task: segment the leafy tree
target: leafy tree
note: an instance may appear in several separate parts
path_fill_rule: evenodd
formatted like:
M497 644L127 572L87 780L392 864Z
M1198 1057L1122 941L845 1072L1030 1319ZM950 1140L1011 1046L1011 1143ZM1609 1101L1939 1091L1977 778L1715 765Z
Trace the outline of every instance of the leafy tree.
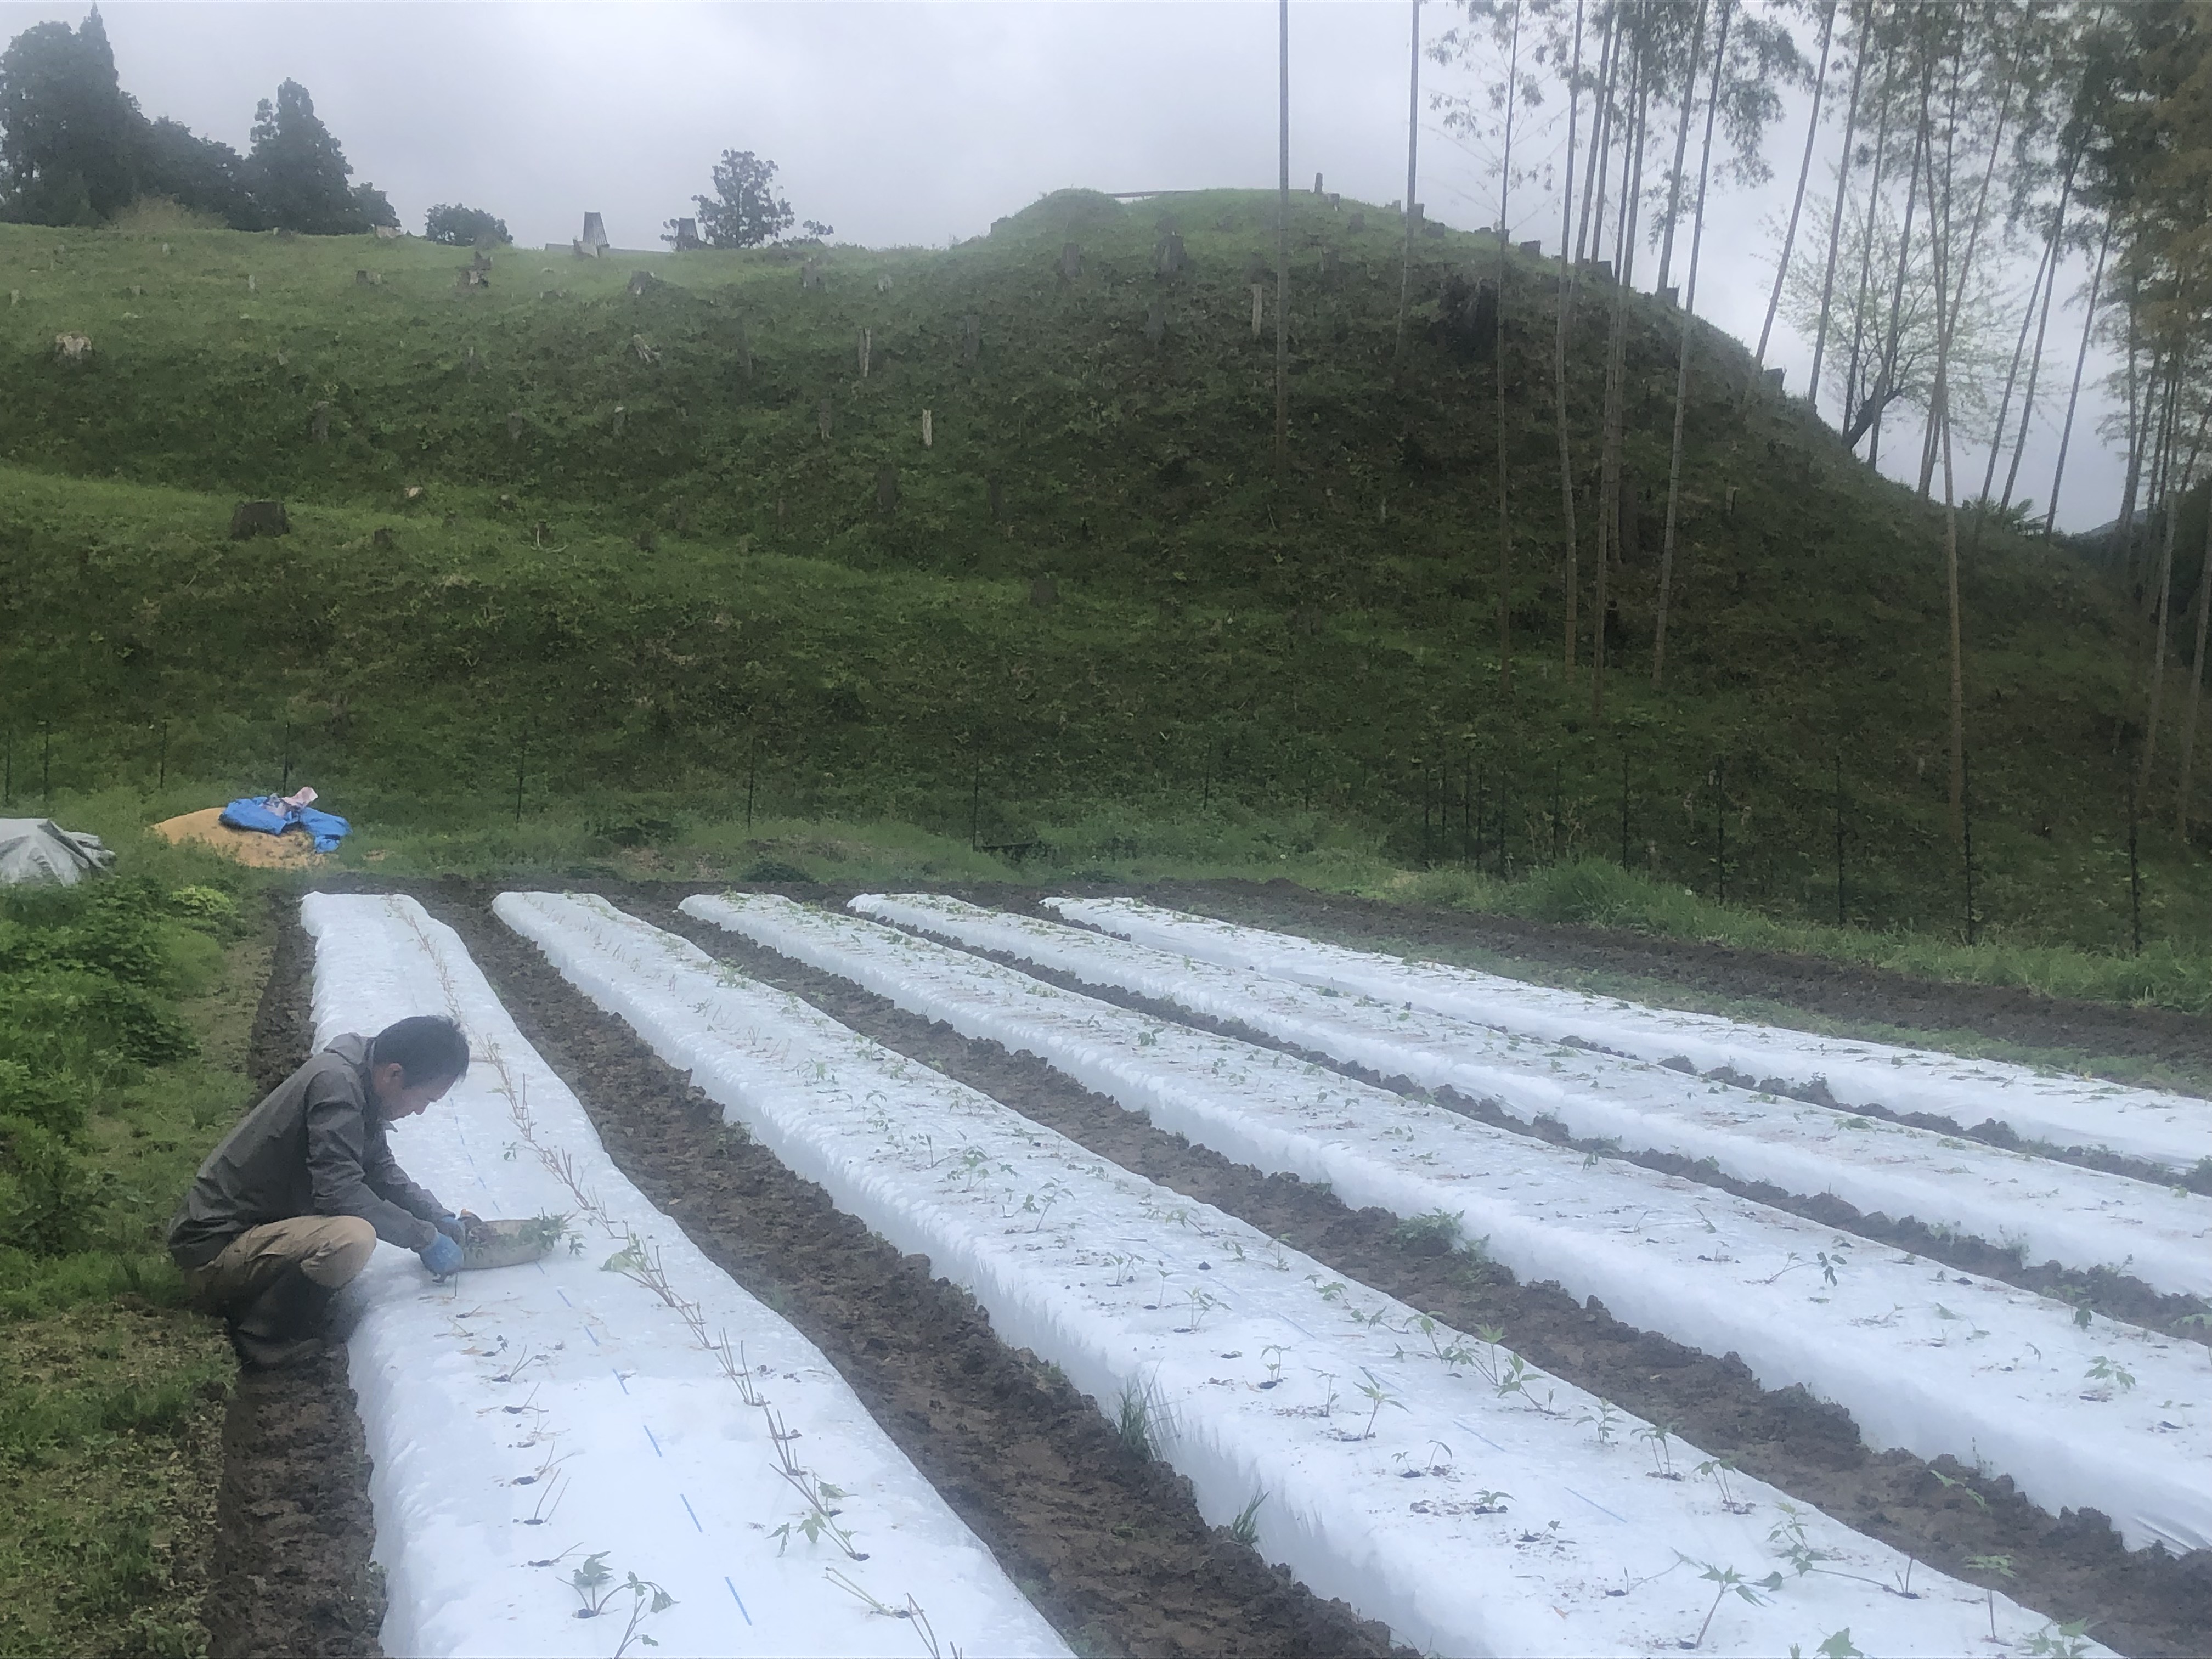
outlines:
M714 247L734 248L757 246L777 239L796 222L789 203L775 193L777 164L748 151L727 150L712 170L715 196L695 196L702 240Z
M137 192L135 133L142 123L135 101L121 91L103 22L95 7L75 32L61 21L37 24L15 38L0 58L0 216L48 224L95 223L125 207Z
M472 246L486 237L502 244L511 244L513 240L504 221L483 210L455 204L441 204L432 207L426 216L425 234L428 240L454 246Z
M138 134L138 175L142 194L165 197L191 210L213 216L236 228L248 224L252 214L243 179L244 159L229 145L199 137L174 119L161 118L144 125Z
M346 182L352 171L338 143L316 115L308 89L289 79L280 86L275 103L264 99L258 106L246 172L260 226L321 234L359 234L373 222L369 214L380 207L386 222L396 222L382 197L369 185L356 192Z

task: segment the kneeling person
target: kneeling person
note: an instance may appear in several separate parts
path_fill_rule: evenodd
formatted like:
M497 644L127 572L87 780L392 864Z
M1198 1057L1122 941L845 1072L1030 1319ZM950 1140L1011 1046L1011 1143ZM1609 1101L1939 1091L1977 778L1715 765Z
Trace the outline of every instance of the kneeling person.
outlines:
M462 1220L404 1174L386 1144L388 1125L425 1110L467 1072L466 1038L450 1019L420 1016L401 1020L374 1036L340 1036L273 1090L204 1161L167 1237L195 1304L223 1316L241 1361L263 1367L292 1364L323 1351L320 1334L332 1297L364 1268L379 1238L419 1253L429 1272L443 1277L461 1267Z

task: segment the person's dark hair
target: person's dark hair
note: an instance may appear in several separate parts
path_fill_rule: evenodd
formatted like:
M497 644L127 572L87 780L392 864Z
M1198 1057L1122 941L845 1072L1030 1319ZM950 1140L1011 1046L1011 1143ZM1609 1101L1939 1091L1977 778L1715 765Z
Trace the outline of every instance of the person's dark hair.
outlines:
M467 1040L453 1020L443 1017L416 1016L402 1019L382 1030L370 1043L368 1060L372 1067L396 1062L402 1066L404 1082L410 1087L459 1079L466 1074L470 1059Z

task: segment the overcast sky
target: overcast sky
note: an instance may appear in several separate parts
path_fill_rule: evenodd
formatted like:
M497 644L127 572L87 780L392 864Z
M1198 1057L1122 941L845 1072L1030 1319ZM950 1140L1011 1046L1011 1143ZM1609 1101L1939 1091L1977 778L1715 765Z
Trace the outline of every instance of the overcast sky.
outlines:
M1129 191L1276 181L1276 9L1263 0L787 0L787 3L353 3L347 0L118 0L103 8L123 82L149 115L169 115L243 150L255 103L288 76L306 84L356 172L384 190L411 230L432 203L459 202L496 212L525 244L568 239L595 209L617 246L652 248L663 220L684 212L723 149L748 149L776 160L794 210L862 244L946 244L1063 185ZM1292 6L1292 179L1381 204L1404 193L1408 9L1403 0L1300 0ZM1755 341L1803 135L1802 97L1768 143L1777 177L1765 189L1716 198L1697 309L1740 337ZM1467 228L1495 222L1497 186L1487 158L1454 141L1432 112L1424 118L1421 196L1433 217ZM2120 465L2094 434L2106 403L2085 394L2059 518L2070 529L2106 522L2117 511ZM2020 493L2045 500L2081 313L2056 313ZM1558 209L1530 188L1512 206L1515 234L1558 248ZM0 0L0 36L49 18L81 21L85 5ZM1769 356L1802 391L1811 348L1779 324ZM1565 129L1550 112L1523 134L1522 155L1538 158L1561 143ZM1959 454L1962 495L1978 492L1986 450ZM1424 64L1427 89L1467 90L1471 78ZM1917 423L1884 456L1918 462ZM1451 7L1431 0L1424 29L1447 27Z

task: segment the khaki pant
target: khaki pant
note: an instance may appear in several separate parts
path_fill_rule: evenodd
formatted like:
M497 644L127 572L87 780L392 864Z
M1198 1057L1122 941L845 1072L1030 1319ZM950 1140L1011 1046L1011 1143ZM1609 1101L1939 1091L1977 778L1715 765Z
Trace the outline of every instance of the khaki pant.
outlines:
M352 1280L367 1265L377 1242L374 1226L362 1218L347 1216L302 1216L253 1227L234 1238L213 1261L201 1267L184 1269L183 1275L193 1301L213 1311L252 1300L292 1266L297 1266L307 1279L332 1291Z

